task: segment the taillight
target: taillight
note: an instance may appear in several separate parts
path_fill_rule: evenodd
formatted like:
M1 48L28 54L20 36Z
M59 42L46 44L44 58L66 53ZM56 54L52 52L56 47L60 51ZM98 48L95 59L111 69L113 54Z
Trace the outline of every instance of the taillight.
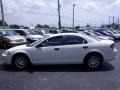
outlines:
M110 45L111 48L114 48L115 46L114 42L113 44Z

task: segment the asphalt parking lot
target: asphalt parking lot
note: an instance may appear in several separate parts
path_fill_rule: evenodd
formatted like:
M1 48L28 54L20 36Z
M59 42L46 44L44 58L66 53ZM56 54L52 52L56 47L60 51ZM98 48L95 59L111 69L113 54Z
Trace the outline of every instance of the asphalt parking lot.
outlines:
M118 50L118 56L117 60L110 62L105 62L100 69L96 70L89 70L84 68L83 65L56 65L34 66L29 69L30 70L18 71L14 69L9 66L4 65L1 56L0 57L0 90L120 90L120 50L120 43L116 43L116 47ZM0 54L1 53L5 50L0 50ZM112 57L111 55L110 57Z

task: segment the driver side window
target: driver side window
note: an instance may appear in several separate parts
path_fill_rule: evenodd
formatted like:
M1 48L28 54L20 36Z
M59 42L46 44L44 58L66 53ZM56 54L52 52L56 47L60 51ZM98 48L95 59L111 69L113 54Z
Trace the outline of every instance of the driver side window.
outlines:
M56 46L63 45L63 36L55 36L57 37L53 37L48 39L41 43L42 45L46 47L49 46Z

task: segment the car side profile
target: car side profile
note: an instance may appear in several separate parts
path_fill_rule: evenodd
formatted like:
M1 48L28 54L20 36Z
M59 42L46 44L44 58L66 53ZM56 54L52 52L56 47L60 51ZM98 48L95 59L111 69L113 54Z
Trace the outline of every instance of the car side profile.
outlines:
M61 34L57 34L50 36L43 37L42 39L31 44L14 47L5 51L2 55L5 60L6 64L10 64L19 69L21 69L25 68L31 64L77 64L82 63L86 66L93 69L100 67L102 64L102 62L107 61L115 60L117 55L117 51L115 47L114 46L114 41L108 40L98 40L94 38L82 34L76 33L65 33Z

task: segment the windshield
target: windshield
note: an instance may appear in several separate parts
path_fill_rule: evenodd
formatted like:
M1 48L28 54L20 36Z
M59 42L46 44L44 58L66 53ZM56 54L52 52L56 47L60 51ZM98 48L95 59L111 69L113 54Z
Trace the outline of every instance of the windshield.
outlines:
M43 30L41 31L45 34L49 34L49 31L47 30Z
M93 33L99 36L103 36L103 35L97 32L95 32Z
M37 33L31 30L26 30L27 35L39 35Z
M106 31L108 34L113 35L115 34L111 31Z
M81 34L86 35L91 38L96 40L97 41L98 41L100 40L101 39L96 36L94 36L92 35L87 33L81 32Z
M11 36L18 35L15 31L11 30L4 30L0 31L1 32L3 36Z
M36 44L45 40L50 37L48 35L44 35L46 36L43 36L43 38L32 43L29 43L26 45L31 47L36 45Z
M88 32L83 32L89 36L97 37L99 35L94 34L96 33Z

